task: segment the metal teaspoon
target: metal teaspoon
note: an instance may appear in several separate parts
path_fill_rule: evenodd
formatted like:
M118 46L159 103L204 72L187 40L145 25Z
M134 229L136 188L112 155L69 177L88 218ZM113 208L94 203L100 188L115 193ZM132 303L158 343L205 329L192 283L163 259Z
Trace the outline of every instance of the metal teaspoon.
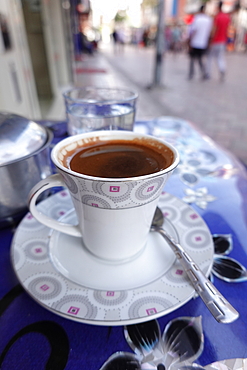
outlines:
M162 211L157 207L153 218L151 227L151 231L156 231L160 233L167 242L174 252L177 258L185 270L195 290L202 299L205 304L211 313L218 322L223 323L230 323L236 320L239 316L239 314L232 306L222 295L203 273L197 264L193 260L180 244L178 243L170 236L167 233L162 227L164 221L164 217Z

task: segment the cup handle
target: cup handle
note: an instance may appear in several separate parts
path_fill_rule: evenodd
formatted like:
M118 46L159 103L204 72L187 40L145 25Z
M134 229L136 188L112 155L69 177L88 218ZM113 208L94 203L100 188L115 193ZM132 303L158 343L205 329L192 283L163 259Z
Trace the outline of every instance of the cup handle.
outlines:
M50 176L49 176L35 185L31 190L28 197L28 201L29 209L31 213L37 220L43 224L48 227L67 234L78 237L82 236L78 225L71 225L61 222L50 217L39 211L36 206L36 201L39 195L48 189L54 187L62 186L66 186L60 174L55 174Z

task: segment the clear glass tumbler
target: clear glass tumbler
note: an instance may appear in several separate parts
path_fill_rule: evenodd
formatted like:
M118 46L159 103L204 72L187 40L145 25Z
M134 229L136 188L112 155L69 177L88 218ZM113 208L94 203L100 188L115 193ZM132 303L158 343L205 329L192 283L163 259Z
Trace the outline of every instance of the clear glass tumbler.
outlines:
M132 131L135 119L136 104L138 93L122 89L90 87L85 87L83 88L73 88L63 94L65 102L66 109L68 134L71 135L97 130L127 130Z

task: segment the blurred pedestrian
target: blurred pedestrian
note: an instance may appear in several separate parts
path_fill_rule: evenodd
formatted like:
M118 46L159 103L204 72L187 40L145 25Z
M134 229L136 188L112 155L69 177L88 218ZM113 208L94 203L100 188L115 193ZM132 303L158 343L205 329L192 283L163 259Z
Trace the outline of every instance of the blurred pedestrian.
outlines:
M94 46L93 42L89 41L87 35L83 32L80 33L81 39L81 52L86 54L90 54L92 55L94 51Z
M221 0L218 5L217 13L214 19L210 45L208 55L208 59L206 75L207 78L210 78L211 70L212 59L215 58L217 62L219 73L220 71L220 80L223 81L225 77L226 69L225 53L227 40L228 30L231 20L228 14L222 12L222 6L223 4Z
M116 29L114 29L111 35L113 41L114 51L115 52L119 51L118 50L118 48L119 38L118 33Z
M144 47L148 47L149 45L149 35L150 31L149 28L146 28L143 32L142 39Z
M165 27L164 34L165 50L167 51L171 50L171 44L172 34L170 25L166 25Z
M195 16L190 26L189 31L189 54L190 58L189 75L189 79L192 79L194 75L194 66L195 60L197 60L200 68L202 78L204 79L206 75L206 72L203 60L203 57L208 47L208 45L213 23L212 18L204 13L205 8L204 4Z
M175 54L180 51L181 51L181 45L182 33L181 28L177 21L175 21L171 31L171 49L173 52Z
M111 35L113 40L114 50L114 52L121 52L123 51L123 47L125 43L124 39L124 35L123 30L119 29L118 30L114 29Z
M247 32L246 30L244 37L244 51L247 52Z
M227 30L227 34L226 49L229 52L233 52L235 47L236 37L236 30L233 24L231 23L230 23Z

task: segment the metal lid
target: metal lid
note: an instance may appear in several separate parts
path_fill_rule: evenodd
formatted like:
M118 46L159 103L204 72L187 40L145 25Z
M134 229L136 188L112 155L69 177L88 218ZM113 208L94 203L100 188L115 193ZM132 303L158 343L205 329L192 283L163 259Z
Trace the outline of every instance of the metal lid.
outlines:
M18 115L2 112L0 112L0 166L10 164L8 163L14 162L33 154L38 150L46 143L47 139L47 132L45 128L34 122Z

